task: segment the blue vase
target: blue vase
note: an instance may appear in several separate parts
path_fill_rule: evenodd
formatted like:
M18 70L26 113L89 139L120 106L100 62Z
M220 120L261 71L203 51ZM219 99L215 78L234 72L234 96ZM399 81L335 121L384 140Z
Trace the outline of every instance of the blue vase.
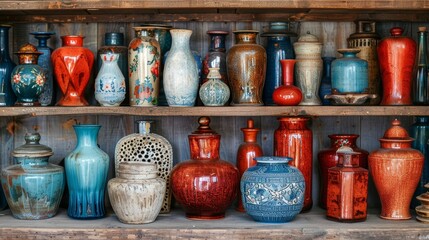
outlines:
M424 156L424 162L423 171L419 182L411 202L411 209L415 209L420 204L416 197L424 193L428 190L423 186L429 182L429 148L428 144L429 138L429 117L416 117L415 122L411 127L409 132L411 137L415 139L412 144L412 148L416 149L422 152Z
M322 57L323 63L323 73L321 83L319 90L319 97L321 98L323 106L324 105L331 105L330 100L328 99L324 99L325 94L326 95L331 94L332 89L331 82L331 66L332 62L337 58L334 57Z
M250 168L245 171L241 179L240 188L242 195L243 205L246 211L255 221L273 223L288 222L292 220L299 214L303 207L304 202L305 182L303 175L297 168L287 165L293 158L285 157L256 157L257 165Z
M331 71L331 75L332 89L336 89L340 93L362 93L368 90L368 62L357 57L356 54L360 52L360 49L338 49L339 53L343 54L343 58L336 59L332 62Z
M79 219L89 219L100 218L105 215L104 197L107 180L107 176L109 165L109 156L97 146L97 139L100 125L73 125L77 138L77 143L76 147L65 159L65 166L69 195L68 216Z
M267 44L266 48L267 58L267 65L265 83L263 91L263 102L267 105L275 105L273 101L272 95L275 89L282 85L281 79L281 72L280 59L295 59L295 54L291 43L290 36L296 36L296 33L289 32L289 28L288 23L282 22L270 22L270 28L269 32L262 33L260 37L267 37Z
M12 89L11 81L10 80L12 71L16 65L10 57L9 52L9 29L12 27L8 25L0 25L0 106L10 106L14 105L16 101L16 97Z

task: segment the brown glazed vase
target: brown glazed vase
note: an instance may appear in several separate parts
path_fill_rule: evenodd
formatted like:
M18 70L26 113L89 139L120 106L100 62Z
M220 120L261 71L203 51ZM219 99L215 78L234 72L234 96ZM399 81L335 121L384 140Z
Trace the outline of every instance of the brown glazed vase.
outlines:
M380 217L385 219L398 220L411 219L410 208L410 202L421 176L424 160L423 154L419 151L411 148L412 139L404 128L400 126L400 121L396 119L392 123L392 127L388 129L380 140L381 149L370 153L368 159L369 169L380 197L382 208Z
M253 158L263 156L263 151L261 147L257 142L257 135L260 129L254 127L254 121L251 119L247 119L247 128L240 128L244 136L244 142L240 144L239 149L238 147L236 162L239 173L240 178L246 170L250 167L255 166L257 162ZM241 212L245 212L242 201L241 193L239 192L236 210Z
M356 144L357 138L360 136L356 134L333 134L327 136L330 138L331 144L330 148L323 150L318 153L319 172L320 180L320 186L319 203L320 207L326 209L327 190L328 178L328 168L335 167L338 163L338 157L336 151L341 147L349 147L355 152L361 153L357 157L359 160L359 166L366 169L368 168L368 164L367 159L369 153L365 150L358 148Z
M230 48L227 54L227 72L232 99L231 105L263 105L262 96L265 79L267 57L265 49L260 45L256 43L256 38L259 31L251 30L241 30L237 31L234 31L236 44Z
M309 118L305 117L280 117L278 119L280 124L278 129L275 130L274 135L274 156L289 157L293 159L288 164L294 166L302 172L305 180L305 191L304 204L302 212L308 212L312 207L312 165L313 160L312 141L313 138L311 130L306 126Z

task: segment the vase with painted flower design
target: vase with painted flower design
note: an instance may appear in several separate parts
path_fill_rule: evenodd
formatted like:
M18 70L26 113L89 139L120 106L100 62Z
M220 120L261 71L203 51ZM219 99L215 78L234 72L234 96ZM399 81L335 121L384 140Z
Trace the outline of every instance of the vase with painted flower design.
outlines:
M103 63L101 68L96 78L95 83L95 99L99 102L101 106L118 106L124 101L126 93L126 88L125 79L118 65L119 54L112 53L114 54L102 54L100 55L102 59Z

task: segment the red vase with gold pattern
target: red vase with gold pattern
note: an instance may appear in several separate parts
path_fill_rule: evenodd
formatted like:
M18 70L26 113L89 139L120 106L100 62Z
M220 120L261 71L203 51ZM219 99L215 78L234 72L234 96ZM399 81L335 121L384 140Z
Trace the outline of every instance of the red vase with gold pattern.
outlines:
M305 181L305 191L304 206L301 212L308 212L312 207L312 170L313 162L312 139L313 141L312 131L306 126L309 118L305 117L281 117L278 119L280 124L278 129L275 130L274 135L274 156L288 157L293 158L288 164L298 168L303 174Z
M85 106L89 105L83 95L86 87L89 81L94 61L94 54L88 49L83 47L83 36L74 36L69 35L61 37L63 46L53 51L51 58L53 64L54 76L63 95L62 97L56 105L61 106Z
M240 178L246 170L250 167L255 166L257 162L253 159L256 157L259 157L263 155L263 151L261 147L257 142L257 135L260 129L254 127L254 121L251 119L247 119L247 128L240 128L244 136L244 141L239 147L237 153L237 157L236 162L239 173ZM241 193L239 192L236 210L241 212L245 212L242 201Z
M297 105L301 102L302 98L302 94L301 90L297 87L293 85L294 81L294 67L297 60L291 59L284 59L280 60L282 72L282 85L275 89L272 96L273 102L278 105L287 106L293 106Z
M382 207L380 217L385 219L396 220L411 219L410 208L410 203L414 192L420 179L422 172L424 160L424 156L420 151L410 148L413 141L404 128L400 126L400 121L395 119L392 123L392 127L388 129L380 140L381 149L370 153L368 159L370 174L371 174L381 201Z
M224 217L226 209L231 205L237 195L239 183L239 174L238 170L234 165L219 158L220 136L209 127L210 119L207 117L199 117L199 123L200 125L197 131L188 136L189 142L191 159L187 161L177 164L173 169L171 175L172 187L172 191L176 200L184 208L187 218L201 220L219 219Z

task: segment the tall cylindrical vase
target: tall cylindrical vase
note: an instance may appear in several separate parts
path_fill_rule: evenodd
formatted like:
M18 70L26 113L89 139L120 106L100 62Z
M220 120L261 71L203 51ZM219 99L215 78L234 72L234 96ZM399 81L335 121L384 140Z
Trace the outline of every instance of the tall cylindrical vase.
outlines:
M164 89L167 100L169 106L175 106L179 107L194 106L198 91L199 82L198 67L190 48L190 38L193 30L181 29L172 29L170 32L172 36L172 45L164 66L163 78Z
M16 97L12 89L12 85L10 80L12 71L16 65L10 57L9 52L9 29L12 27L9 25L0 25L0 106L10 106L14 105L16 101Z
M427 41L428 36L428 32L426 27L419 27L418 36L418 40L417 57L416 62L414 65L412 87L412 97L414 105L429 105L429 90L428 73L429 63Z
M323 65L323 70L321 84L319 90L319 96L321 99L323 105L331 105L330 100L328 99L324 99L325 95L331 94L332 90L331 81L331 66L332 62L337 58L333 57L322 57Z
M77 138L77 144L75 149L65 157L65 168L69 194L68 216L79 219L91 219L104 217L105 213L104 199L109 163L109 156L97 146L97 140L98 132L101 127L100 125L73 125Z

